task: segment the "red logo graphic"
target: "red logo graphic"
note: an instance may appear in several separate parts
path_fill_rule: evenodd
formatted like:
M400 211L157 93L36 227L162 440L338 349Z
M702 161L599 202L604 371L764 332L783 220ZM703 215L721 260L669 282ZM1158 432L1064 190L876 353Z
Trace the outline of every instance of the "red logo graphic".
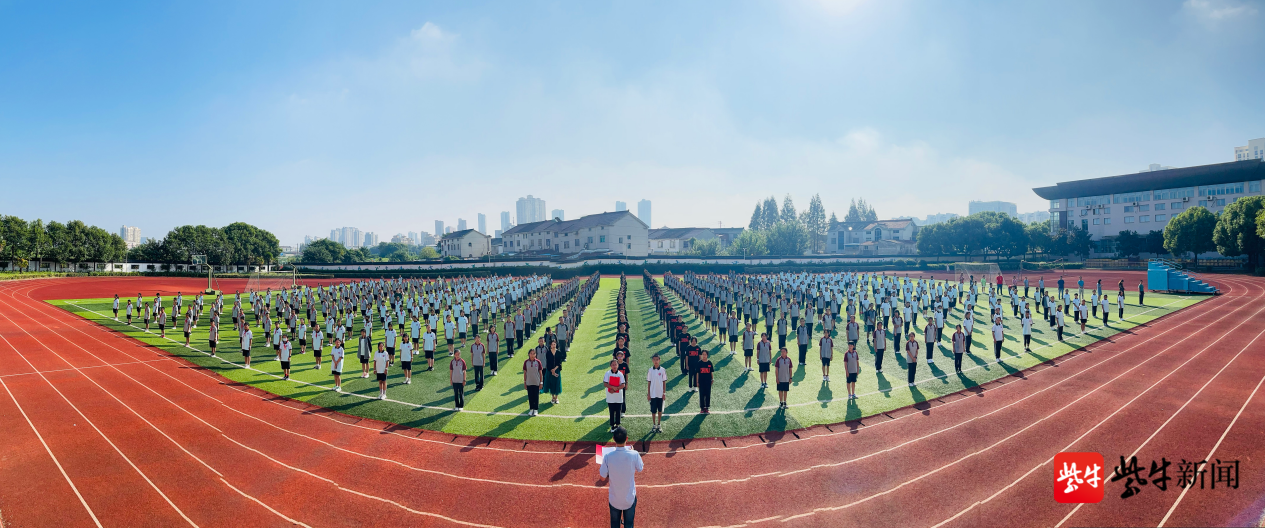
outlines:
M1103 475L1104 459L1101 454L1094 452L1062 452L1055 456L1053 464L1053 498L1060 503L1098 503L1104 498L1104 482Z

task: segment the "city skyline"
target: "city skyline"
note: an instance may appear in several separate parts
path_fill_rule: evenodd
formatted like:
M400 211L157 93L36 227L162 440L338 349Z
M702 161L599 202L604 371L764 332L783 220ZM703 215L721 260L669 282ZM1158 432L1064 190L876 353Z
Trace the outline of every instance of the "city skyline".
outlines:
M0 47L25 51L5 63L9 81L0 87L0 173L9 175L4 212L26 218L133 226L158 239L180 224L221 227L240 220L270 230L289 246L323 223L389 234L442 217L451 223L479 212L513 210L512 202L531 193L579 216L613 210L613 202L648 199L660 205L656 225L747 225L751 207L765 197L791 195L799 208L820 193L827 212L843 216L850 200L864 198L885 218L966 213L968 199L1013 201L1020 211L1040 211L1047 205L1030 190L1060 181L1130 174L1150 165L1188 167L1258 156L1265 109L1253 104L1265 72L1241 66L1241 50L1265 48L1265 4L1257 0L1172 0L1074 4L943 5L869 1L734 4L723 19L703 4L582 5L550 15L529 3L488 10L477 4L406 4L365 11L361 6L280 1L245 22L236 3L180 4L148 12L88 4L68 12L46 3L0 6ZM334 189L348 207L291 207L278 199L299 190ZM186 202L206 195L208 181L231 188L251 188L218 207L190 208ZM338 19L337 31L302 30ZM59 181L59 193L41 192L40 184ZM980 30L980 20L1015 20ZM669 37L646 44L645 33Z

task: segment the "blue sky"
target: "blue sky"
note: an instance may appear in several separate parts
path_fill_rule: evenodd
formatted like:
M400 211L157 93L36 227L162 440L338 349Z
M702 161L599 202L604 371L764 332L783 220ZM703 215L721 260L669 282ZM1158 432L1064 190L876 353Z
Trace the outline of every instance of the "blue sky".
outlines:
M613 210L615 201L653 200L655 226L746 225L757 199L790 193L801 210L819 192L827 209L842 216L852 198L866 198L884 218L966 211L969 199L1015 201L1022 212L1046 208L1029 189L1065 180L1135 172L1151 163L1184 166L1232 161L1234 147L1265 135L1265 67L1265 2L1237 0L976 3L837 0L734 2L152 2L0 2L0 213L49 220L78 219L112 229L126 223L158 237L175 225L250 222L277 233L284 245L346 225L389 236L486 214L493 229L518 197L532 193L569 216Z

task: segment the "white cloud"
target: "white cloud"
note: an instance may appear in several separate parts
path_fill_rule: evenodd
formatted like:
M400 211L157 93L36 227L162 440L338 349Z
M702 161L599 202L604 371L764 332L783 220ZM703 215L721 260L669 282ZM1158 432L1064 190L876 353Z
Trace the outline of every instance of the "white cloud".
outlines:
M1245 3L1222 0L1186 0L1183 4L1183 10L1187 11L1204 20L1215 21L1253 16L1257 13L1257 9L1253 6Z
M431 22L426 22L423 26L412 31L410 35L414 40L425 41L440 41L451 40L456 36L445 32L437 25Z

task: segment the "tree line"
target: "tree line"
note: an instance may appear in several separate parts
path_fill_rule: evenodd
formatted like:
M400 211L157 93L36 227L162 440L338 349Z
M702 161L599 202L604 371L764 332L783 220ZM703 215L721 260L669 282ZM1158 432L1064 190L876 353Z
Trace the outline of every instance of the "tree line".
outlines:
M374 261L403 262L441 258L439 252L432 246L418 246L392 242L382 242L373 247L349 248L338 242L326 238L305 245L298 262L309 264L331 264L369 262Z
M40 219L28 222L16 216L0 215L0 260L20 262L47 261L61 264L98 263L120 262L126 257L127 249L124 240L117 234L95 226L89 226L79 220L73 220L66 223L51 221L46 224Z
M193 255L206 255L208 264L215 265L243 265L260 266L275 263L281 254L279 241L271 232L246 223L236 222L222 228L187 225L174 228L161 240L151 239L131 249L126 256L132 261L174 264L190 264Z

